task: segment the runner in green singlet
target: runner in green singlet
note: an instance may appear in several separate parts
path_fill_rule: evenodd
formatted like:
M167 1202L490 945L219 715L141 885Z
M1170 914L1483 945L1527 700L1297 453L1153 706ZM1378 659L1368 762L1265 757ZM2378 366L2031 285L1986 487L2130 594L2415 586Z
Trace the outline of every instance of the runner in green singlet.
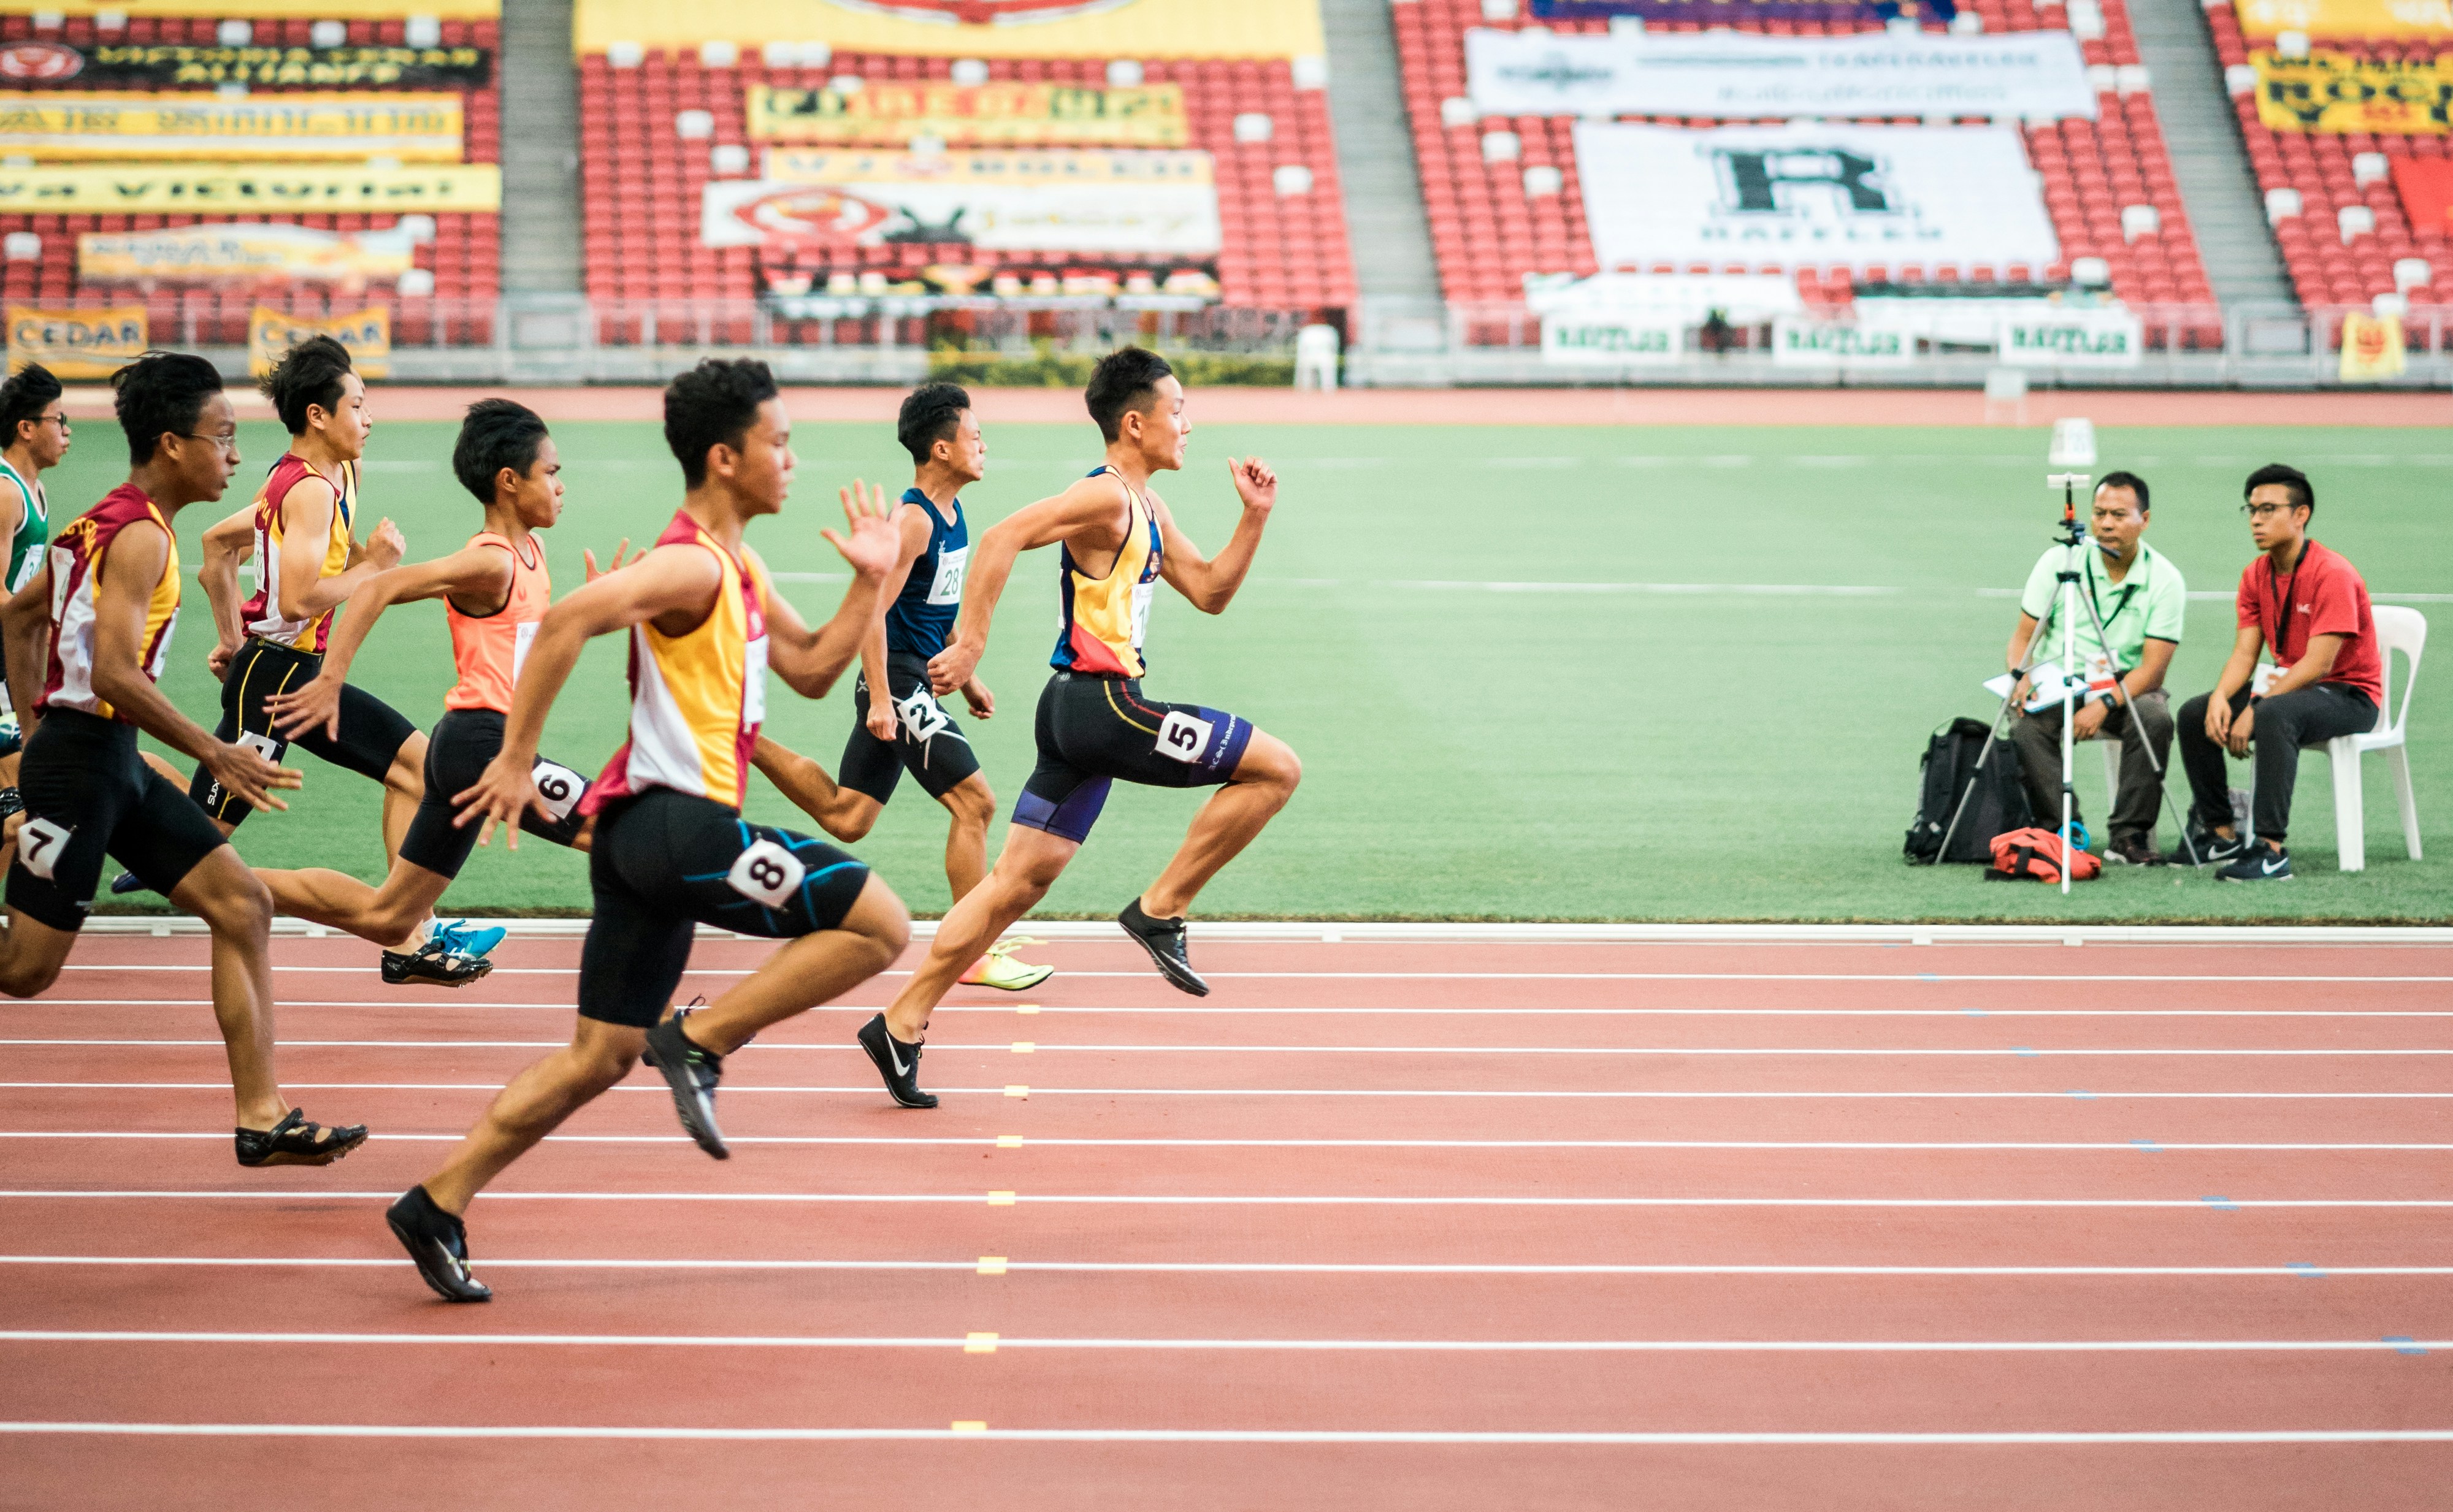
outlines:
M30 364L0 384L0 527L6 527L9 549L5 580L0 580L7 595L14 595L40 570L49 538L48 503L39 474L60 463L70 444L60 382L44 367ZM0 681L0 815L16 812L16 755L23 744L17 719Z

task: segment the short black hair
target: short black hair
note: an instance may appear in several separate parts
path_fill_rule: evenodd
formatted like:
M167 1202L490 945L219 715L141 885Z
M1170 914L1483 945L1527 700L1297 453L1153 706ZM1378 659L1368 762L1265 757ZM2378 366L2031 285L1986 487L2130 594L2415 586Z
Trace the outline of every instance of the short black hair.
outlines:
M1162 356L1138 347L1125 347L1110 353L1096 366L1086 391L1086 405L1107 442L1113 442L1120 437L1122 416L1147 407L1160 380L1172 375L1173 369Z
M534 465L548 431L545 422L534 411L513 400L496 397L479 400L469 407L451 457L454 475L480 503L490 506L495 500L495 481L506 467L524 478Z
M717 444L738 448L765 401L778 397L780 390L767 364L756 359L708 359L674 379L665 391L665 436L683 470L686 486L696 488L706 481L708 451Z
M2262 486L2282 485L2290 491L2289 507L2307 508L2313 517L2315 503L2313 487L2304 473L2293 467L2280 463L2265 465L2250 474L2244 487L2244 500Z
M152 460L162 435L191 435L205 403L224 389L223 378L212 363L196 354L150 349L111 374L115 412L130 445L131 464L142 467Z
M352 360L346 347L329 335L319 335L294 346L259 383L259 390L270 403L290 435L302 435L308 428L308 408L316 405L335 414L346 391L342 378L352 370Z
M958 431L961 413L972 407L967 391L956 384L939 382L924 385L907 395L901 407L898 422L898 439L909 453L915 465L927 462L934 442L952 438Z
M63 387L51 372L38 364L29 364L0 383L0 448L15 445L18 439L18 429L21 424L38 419L49 405L62 396Z
M2141 515L2150 512L2150 497L2148 486L2143 478L2127 470L2117 470L2104 475L2096 485L2097 492L2106 488L2126 488L2133 492Z

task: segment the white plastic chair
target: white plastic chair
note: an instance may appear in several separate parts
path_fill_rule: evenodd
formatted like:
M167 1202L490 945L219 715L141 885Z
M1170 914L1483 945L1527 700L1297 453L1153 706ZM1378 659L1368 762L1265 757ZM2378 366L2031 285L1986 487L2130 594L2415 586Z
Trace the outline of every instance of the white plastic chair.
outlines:
M2366 734L2338 737L2323 744L2331 761L2340 871L2356 872L2365 868L2364 822L2361 756L2368 751L2382 752L2393 774L2409 859L2422 860L2422 843L2405 741L2407 714L2427 632L2426 618L2417 609L2401 606L2376 606L2372 610L2384 679L2385 697L2379 711L2377 728ZM2408 663L2398 710L2391 696L2391 660L2395 650L2403 651Z
M1294 388L1317 388L1324 391L1335 390L1339 385L1338 366L1342 343L1336 328L1322 323L1303 327L1297 334Z

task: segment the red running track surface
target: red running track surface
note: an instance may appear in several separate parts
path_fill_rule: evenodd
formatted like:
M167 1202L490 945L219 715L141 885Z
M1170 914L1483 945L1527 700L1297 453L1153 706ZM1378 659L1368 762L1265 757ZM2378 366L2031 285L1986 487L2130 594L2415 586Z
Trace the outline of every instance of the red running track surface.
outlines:
M849 1037L899 977L771 1032L730 1063L720 1104L736 1158L711 1164L679 1137L660 1084L642 1071L515 1168L471 1213L475 1266L499 1296L481 1309L432 1302L382 1227L381 1205L432 1166L505 1078L568 1034L576 941L513 940L489 980L459 995L380 987L369 948L340 940L277 942L284 1084L313 1117L372 1124L370 1144L332 1168L248 1172L232 1164L201 939L92 938L54 991L0 1018L0 1507L717 1508L879 1501L977 1507L2441 1508L2453 1470L2453 950L2440 947L1198 943L1212 998L1175 995L1122 943L1044 946L1063 973L1020 1003L967 989L939 1013L926 1067L939 1111L894 1109ZM768 947L703 941L687 991L718 991Z

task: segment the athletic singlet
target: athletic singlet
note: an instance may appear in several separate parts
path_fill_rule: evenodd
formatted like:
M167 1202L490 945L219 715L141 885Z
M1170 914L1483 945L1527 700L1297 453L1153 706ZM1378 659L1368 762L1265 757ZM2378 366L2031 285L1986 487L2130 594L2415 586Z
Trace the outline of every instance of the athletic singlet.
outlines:
M648 622L632 628L629 666L632 704L628 738L581 802L581 812L594 814L610 801L659 786L708 798L738 810L742 806L752 747L763 721L768 647L764 581L743 558L735 556L686 512L678 512L655 546L700 547L716 556L723 570L716 603L701 624L678 636L667 636Z
M0 475L20 493L21 519L10 541L5 586L6 591L11 594L24 587L41 567L49 536L47 504L42 488L24 478L5 458L0 458Z
M1049 664L1057 669L1089 674L1138 678L1145 675L1144 645L1149 606L1163 562L1162 536L1153 511L1141 492L1126 483L1129 509L1126 539L1106 577L1095 579L1081 571L1067 543L1060 546L1060 635ZM1104 465L1087 476L1114 472Z
M327 648L332 618L338 605L300 621L286 620L280 612L283 527L281 507L289 491L314 470L295 454L285 452L273 465L255 500L254 545L260 586L242 609L246 628L251 636L318 655ZM355 463L342 463L318 578L334 575L348 568L358 489Z
M466 614L446 595L447 617L458 679L444 700L447 709L487 709L509 714L516 678L551 600L551 587L541 544L529 537L527 544L534 562L524 560L518 549L499 532L484 531L472 536L468 545L500 547L511 558L512 569L509 595L500 609L484 616Z
M915 487L907 490L901 501L921 510L930 523L930 536L927 548L913 562L898 596L889 607L884 619L887 650L932 658L946 647L958 612L965 584L968 547L967 520L959 497L952 502L954 520L949 527L923 491Z
M130 483L111 491L88 513L65 527L49 549L51 577L51 645L45 688L38 707L72 709L132 724L94 692L91 682L95 652L98 576L110 547L126 525L150 519L170 537L164 566L148 604L140 661L147 678L157 683L166 664L180 600L180 564L176 536L148 495Z

